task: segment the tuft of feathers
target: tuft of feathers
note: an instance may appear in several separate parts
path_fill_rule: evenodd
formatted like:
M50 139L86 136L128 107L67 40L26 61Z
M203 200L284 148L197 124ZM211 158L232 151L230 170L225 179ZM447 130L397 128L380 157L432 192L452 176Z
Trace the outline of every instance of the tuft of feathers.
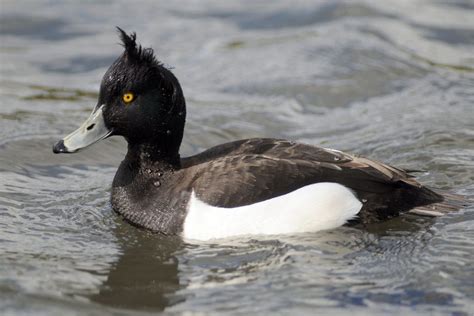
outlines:
M117 26L117 30L118 30L121 41L122 41L122 45L125 49L124 53L130 61L140 63L145 63L156 66L162 66L160 62L156 58L154 55L154 52L152 48L144 48L143 49L141 45L137 45L136 40L136 33L134 32L128 35L124 30Z

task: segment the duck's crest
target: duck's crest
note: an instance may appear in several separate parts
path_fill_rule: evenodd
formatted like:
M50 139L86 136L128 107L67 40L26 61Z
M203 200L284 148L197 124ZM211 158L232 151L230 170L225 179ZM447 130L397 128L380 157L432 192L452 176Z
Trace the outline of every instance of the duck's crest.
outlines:
M124 30L117 26L117 28L122 44L125 49L124 53L130 61L140 63L147 63L153 65L160 66L161 64L154 55L154 52L152 48L144 48L143 49L141 45L137 45L136 40L136 33L134 32L127 34Z

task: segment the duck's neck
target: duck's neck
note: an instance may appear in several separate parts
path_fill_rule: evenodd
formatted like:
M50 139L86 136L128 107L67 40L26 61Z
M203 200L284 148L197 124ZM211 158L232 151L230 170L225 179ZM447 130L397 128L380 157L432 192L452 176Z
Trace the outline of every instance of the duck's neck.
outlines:
M146 142L142 143L129 143L128 150L125 160L139 170L147 170L165 172L178 169L180 168L180 157L178 148L160 146L160 144L155 142Z
M155 143L129 144L127 155L121 164L115 176L112 187L111 202L114 210L123 215L125 219L136 225L167 234L178 234L182 226L186 208L182 204L184 200L175 198L176 196L173 190L175 186L174 178L180 168L180 158L177 150L172 152L164 150Z

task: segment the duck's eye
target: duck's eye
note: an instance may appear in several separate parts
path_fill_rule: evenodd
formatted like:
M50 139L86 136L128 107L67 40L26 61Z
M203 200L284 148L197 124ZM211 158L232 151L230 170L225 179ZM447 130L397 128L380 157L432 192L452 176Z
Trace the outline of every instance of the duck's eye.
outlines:
M123 93L122 100L127 104L133 101L134 99L134 94L130 92L128 92L124 94Z

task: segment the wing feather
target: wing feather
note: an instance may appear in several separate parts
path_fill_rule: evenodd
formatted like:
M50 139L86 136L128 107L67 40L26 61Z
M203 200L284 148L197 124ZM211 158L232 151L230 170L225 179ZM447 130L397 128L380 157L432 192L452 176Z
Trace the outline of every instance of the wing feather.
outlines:
M364 223L398 215L399 211L406 211L414 207L442 200L441 196L424 187L404 170L373 160L348 154L335 150L282 140L270 139L247 139L215 147L193 157L183 159L183 166L193 168L197 175L190 185L200 200L215 206L224 207L235 207L251 204L285 194L310 184L321 182L332 182L341 184L351 189L362 201L366 201L360 215Z

